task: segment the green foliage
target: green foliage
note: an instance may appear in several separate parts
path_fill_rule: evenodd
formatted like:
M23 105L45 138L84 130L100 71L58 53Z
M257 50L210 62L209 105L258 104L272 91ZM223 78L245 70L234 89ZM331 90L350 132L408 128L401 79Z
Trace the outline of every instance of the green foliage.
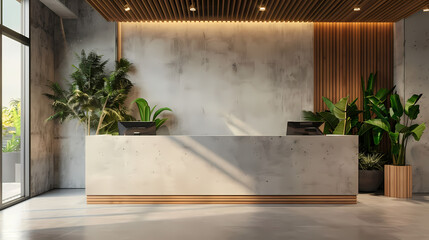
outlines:
M55 113L46 120L56 120L61 123L67 120L76 119L85 127L88 136L92 129L97 134L115 134L117 131L116 121L126 121L132 119L124 105L124 103L133 85L127 78L131 67L131 63L123 59L116 63L115 70L109 74L106 74L105 69L107 62L102 60L102 56L92 52L87 55L83 49L80 56L76 55L79 62L78 66L73 66L75 70L71 75L72 82L68 84L68 88L64 89L57 83L53 82L48 86L52 92L43 94L52 101L52 107Z
M2 147L2 152L15 152L20 151L21 147L21 140L20 136L14 135L12 135L12 138L8 140L7 139L6 146Z
M146 100L142 98L138 98L132 102L136 103L137 106L139 111L141 121L147 121L145 122L151 121L151 117L153 113L152 121L154 121L156 125L156 129L157 129L163 125L168 119L169 118L165 118L159 119L158 116L164 111L172 111L171 109L166 107L162 108L159 109L155 111L156 105L152 108L151 108Z
M388 97L393 91L395 87L389 90L384 88L381 89L374 94L374 84L377 78L377 74L373 74L371 73L365 85L364 77L361 78L361 84L363 95L363 120L364 122L378 117L381 113L386 111L385 103ZM369 124L363 123L359 128L359 133L358 131L360 146L360 151L365 153L374 152L377 145L381 143L383 130L376 128Z
M2 147L2 152L11 152L20 151L21 145L21 104L20 100L12 100L10 103L10 107L3 107L2 112L2 134L3 138L11 137L7 141L5 146Z
M324 130L324 134L335 134L344 135L351 134L353 129L357 127L359 123L359 115L361 111L358 110L356 103L357 99L350 103L348 103L349 97L342 98L339 102L335 104L327 98L323 97L323 100L328 107L329 111L315 113L308 111L303 111L303 118L308 121L321 121L325 122Z
M370 125L375 129L386 132L389 136L391 143L391 153L393 157L393 165L405 165L405 156L409 138L411 135L417 141L419 141L425 129L425 123L419 124L413 124L413 120L415 120L419 113L419 105L417 105L418 100L421 98L422 94L418 95L414 95L406 101L404 108L397 93L391 95L390 100L391 106L389 110L381 108L375 104L370 106L377 115L377 118L365 121L365 123ZM364 134L364 130L368 131L369 128L361 130Z
M372 153L366 154L360 153L359 156L359 169L362 170L383 170L383 166L385 162L383 161L384 155L380 153Z

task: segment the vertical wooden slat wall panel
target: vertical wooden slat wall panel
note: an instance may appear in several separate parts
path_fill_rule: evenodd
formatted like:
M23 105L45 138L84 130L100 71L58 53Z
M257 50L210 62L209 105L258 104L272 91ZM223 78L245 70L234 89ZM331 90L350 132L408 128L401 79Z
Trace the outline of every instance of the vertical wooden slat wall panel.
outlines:
M314 30L315 37L314 44L315 72L314 107L314 111L322 111L327 109L322 100L322 96L329 98L334 102L338 101L343 97L349 96L351 100L359 97L358 105L361 110L363 106L362 98L361 77L367 79L370 73L377 73L377 80L375 84L376 90L382 88L391 88L393 84L393 23L314 23Z

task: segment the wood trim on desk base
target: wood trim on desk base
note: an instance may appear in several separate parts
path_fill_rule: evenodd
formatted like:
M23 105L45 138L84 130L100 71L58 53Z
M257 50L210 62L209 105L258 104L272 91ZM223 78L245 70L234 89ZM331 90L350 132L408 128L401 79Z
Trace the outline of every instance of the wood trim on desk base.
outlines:
M87 195L87 204L357 204L357 195L316 195L318 196L310 195Z

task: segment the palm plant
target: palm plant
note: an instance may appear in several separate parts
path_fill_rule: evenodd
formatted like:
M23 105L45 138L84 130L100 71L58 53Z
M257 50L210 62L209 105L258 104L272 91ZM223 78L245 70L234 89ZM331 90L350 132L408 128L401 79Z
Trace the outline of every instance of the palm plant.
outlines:
M371 102L371 109L378 117L364 122L380 131L384 131L388 133L391 143L391 151L393 158L393 164L401 166L405 165L405 155L408 142L410 136L413 136L416 141L419 141L425 129L425 123L420 124L413 124L413 122L417 117L420 111L417 103L423 94L417 95L415 94L407 100L404 108L401 102L399 96L397 93L391 95L390 100L391 107L390 107L389 111L385 108L380 108L377 103L377 99L369 98ZM371 129L370 127L366 127L363 131ZM390 121L393 123L391 126ZM381 133L380 135L380 141L381 139Z
M102 60L102 56L91 51L87 56L83 49L81 55L77 57L80 63L77 67L73 65L75 70L71 75L72 80L67 89L63 89L58 83L53 82L48 86L52 92L43 94L53 101L52 106L55 113L46 120L56 120L61 123L67 120L76 119L81 123L86 130L87 135L90 135L92 129L96 134L103 133L115 133L115 122L132 118L123 105L128 94L133 85L127 78L127 74L130 69L131 65L127 60L123 59L116 63L116 68L108 77L105 71L105 66L108 62Z
M112 72L109 77L104 78L105 84L103 88L98 92L102 106L98 115L99 119L98 124L96 130L96 134L102 133L106 133L117 132L117 121L128 121L133 120L132 116L128 114L127 110L124 106L129 93L133 85L127 77L131 64L128 60L122 59L116 63L116 71Z
M154 113L152 119L153 123L154 121L157 129L163 125L168 119L169 118L165 118L161 119L157 118L163 111L172 111L171 109L167 107L161 108L155 111L156 105L152 108L151 108L146 100L142 98L138 98L132 103L136 103L137 106L139 110L140 118L141 116L141 121L145 121L147 122L151 121L151 120L152 113Z

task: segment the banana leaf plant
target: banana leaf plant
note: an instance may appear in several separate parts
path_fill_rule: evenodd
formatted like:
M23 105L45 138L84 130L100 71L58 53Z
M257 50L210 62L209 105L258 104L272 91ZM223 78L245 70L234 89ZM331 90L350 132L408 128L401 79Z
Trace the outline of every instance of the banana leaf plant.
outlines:
M359 125L359 114L362 112L358 110L356 103L357 98L349 104L349 97L342 98L340 101L335 104L332 101L325 97L322 97L323 100L327 107L328 107L329 111L321 112L314 113L310 111L303 111L303 119L310 121L322 121L325 123L324 130L324 134L333 134L344 135L351 134L353 129Z
M394 90L395 86L389 90L384 88L382 88L375 93L374 92L374 83L377 78L377 74L371 73L365 85L364 77L361 78L361 84L363 96L363 122L367 121L377 117L378 116L373 114L371 106L374 105L381 109L386 109L385 104L388 97ZM364 123L359 129L358 135L360 136L360 144L361 152L369 153L375 151L375 146L380 144L383 131L381 129L372 127L369 125Z
M425 129L425 123L419 124L413 124L413 121L417 118L420 111L417 103L423 94L417 95L415 94L407 100L404 107L401 103L399 95L395 93L390 96L390 102L391 106L388 110L377 105L378 99L368 98L371 103L371 109L377 116L377 118L365 121L366 125L361 130L361 134L374 128L379 130L380 132L384 131L388 133L391 143L391 151L393 158L393 164L396 165L402 166L406 163L405 158L409 137L413 136L416 141L419 141ZM379 143L382 137L381 133L380 135L374 135L374 137L378 138L374 143ZM391 125L389 121L393 123Z
M142 121L149 122L151 121L155 122L156 128L157 129L163 125L168 119L169 118L165 118L159 119L158 116L164 111L172 111L171 109L167 107L161 108L155 111L156 105L152 108L151 108L146 100L142 98L138 98L132 102L136 104L138 108L141 120ZM152 113L153 115L152 120L151 119Z

